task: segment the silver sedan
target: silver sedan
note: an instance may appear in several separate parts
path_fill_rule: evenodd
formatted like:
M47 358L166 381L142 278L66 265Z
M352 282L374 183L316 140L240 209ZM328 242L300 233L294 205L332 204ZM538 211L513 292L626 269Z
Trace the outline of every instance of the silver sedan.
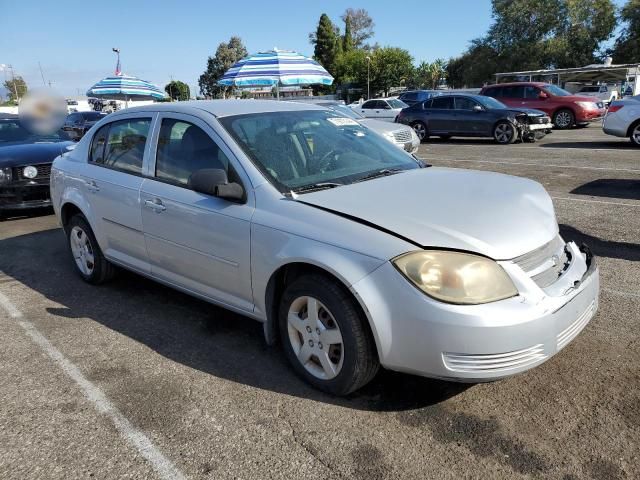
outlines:
M542 186L530 180L487 172L429 167L350 118L319 106L273 101L199 101L136 107L112 114L94 126L73 150L55 159L51 177L52 201L65 233L78 275L91 284L106 282L122 267L262 322L267 343L281 342L294 371L316 387L341 396L370 382L380 367L432 377L471 382L494 380L522 372L544 362L568 344L587 324L598 307L599 274L589 248L561 239L551 199Z

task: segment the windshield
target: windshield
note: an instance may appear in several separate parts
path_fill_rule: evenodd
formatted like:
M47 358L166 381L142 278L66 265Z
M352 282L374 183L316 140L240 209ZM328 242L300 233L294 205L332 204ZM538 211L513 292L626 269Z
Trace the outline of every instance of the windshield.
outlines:
M220 122L268 179L283 193L305 189L318 184L346 184L355 182L383 170L388 171L412 169L421 167L418 161L391 143L354 120L336 112L327 110L310 110L249 114L219 118Z
M327 104L325 105L319 104L325 107L349 118L356 120L360 120L366 118L355 111L351 108L345 105L335 104Z
M572 94L567 91L555 85L547 84L548 85L544 85L544 90L551 94L555 96L569 96Z
M390 99L386 101L388 102L388 104L393 108L398 108L402 109L408 107L408 104L407 104L400 100L396 99Z
M70 140L69 138L64 132L59 131L46 135L39 135L31 132L23 127L19 119L0 119L0 143L27 143L50 142L57 142Z
M509 108L505 104L499 101L492 97L486 96L473 97L482 104L485 108L492 109L504 109Z

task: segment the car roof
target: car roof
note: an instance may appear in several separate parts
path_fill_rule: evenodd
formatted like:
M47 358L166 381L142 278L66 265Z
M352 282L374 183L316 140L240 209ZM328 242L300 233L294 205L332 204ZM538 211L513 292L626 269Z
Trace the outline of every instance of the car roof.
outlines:
M195 109L208 112L217 117L222 117L236 115L260 113L313 110L323 110L322 107L309 103L281 101L273 100L245 100L199 100L179 102L165 102L129 108L121 110L110 115L115 117L121 114L126 114L138 112L164 112L183 113L187 114Z
M494 87L511 86L530 85L535 86L546 86L551 85L547 82L510 82L506 83L502 83L489 85L486 85L483 89Z

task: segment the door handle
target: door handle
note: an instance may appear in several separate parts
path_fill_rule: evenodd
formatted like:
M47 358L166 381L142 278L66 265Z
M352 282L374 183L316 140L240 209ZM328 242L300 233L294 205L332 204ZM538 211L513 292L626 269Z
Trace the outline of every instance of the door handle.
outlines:
M149 208L153 210L157 213L160 213L166 210L166 208L163 204L161 200L158 198L156 198L152 200L146 200L144 203L145 207Z
M86 184L87 190L93 193L95 193L99 191L100 189L94 180L85 182Z

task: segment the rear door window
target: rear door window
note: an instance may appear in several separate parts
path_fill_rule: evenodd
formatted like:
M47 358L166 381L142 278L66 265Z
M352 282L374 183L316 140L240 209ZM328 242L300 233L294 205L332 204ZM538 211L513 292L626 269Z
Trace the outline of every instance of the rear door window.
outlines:
M485 96L489 96L495 98L504 96L503 95L503 88L501 87L493 87L487 89L484 94Z
M453 97L447 96L441 96L439 97L435 97L431 102L431 106L427 108L438 109L454 109L454 102Z
M377 101L373 100L371 100L363 103L361 107L363 109L372 109L376 108Z
M525 98L524 91L524 86L518 85L514 86L507 86L503 87L503 91L502 96L506 98L520 99Z
M151 121L148 117L116 121L104 126L94 135L91 152L91 161L102 166L138 175L142 175L142 167L145 148Z

